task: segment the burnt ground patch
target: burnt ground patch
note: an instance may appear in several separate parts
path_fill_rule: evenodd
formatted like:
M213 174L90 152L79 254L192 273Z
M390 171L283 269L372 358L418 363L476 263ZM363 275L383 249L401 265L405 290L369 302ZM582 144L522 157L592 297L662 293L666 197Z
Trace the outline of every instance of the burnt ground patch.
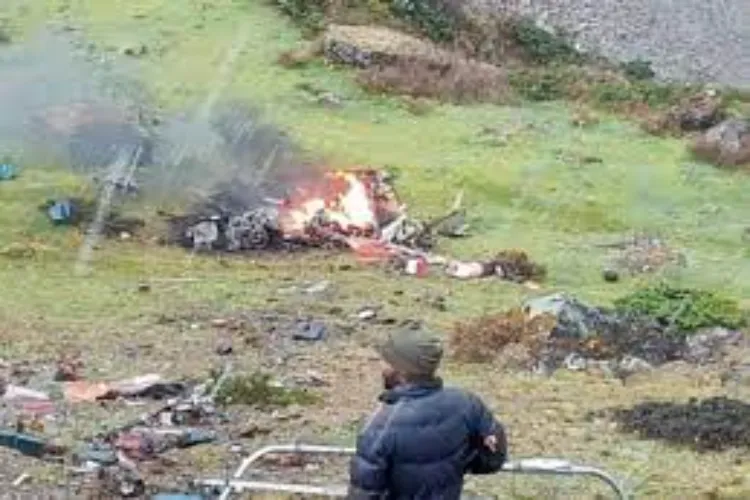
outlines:
M671 444L689 447L697 451L721 451L731 448L745 448L750 450L750 404L742 401L725 397L716 397L700 400L693 398L684 403L666 402L644 402L629 408L618 408L608 411L610 418L617 422L622 432L637 433L641 438L665 441Z

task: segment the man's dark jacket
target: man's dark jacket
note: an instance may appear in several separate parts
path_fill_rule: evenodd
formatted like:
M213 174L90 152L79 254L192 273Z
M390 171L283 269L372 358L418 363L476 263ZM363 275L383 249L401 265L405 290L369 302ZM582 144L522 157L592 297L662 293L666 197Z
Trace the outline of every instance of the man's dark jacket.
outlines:
M444 388L439 379L432 382L399 386L381 395L382 407L371 419L358 438L356 454L350 465L350 499L418 499L451 500L460 498L464 474L474 472L495 472L487 470L487 455L479 457L482 439L491 435L498 436L498 449L489 462L500 467L506 456L505 436L501 426L480 399L471 393L455 388ZM483 463L476 470L477 458Z

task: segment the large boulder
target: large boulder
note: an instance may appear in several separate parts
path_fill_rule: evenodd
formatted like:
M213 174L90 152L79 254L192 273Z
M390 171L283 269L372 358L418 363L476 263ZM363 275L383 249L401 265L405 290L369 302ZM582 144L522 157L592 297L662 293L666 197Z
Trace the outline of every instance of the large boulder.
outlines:
M735 167L750 164L750 119L733 118L726 120L711 128L696 139L692 146L692 150L696 157L719 166L726 166Z
M323 53L328 61L357 67L361 69L357 82L366 89L376 93L392 93L415 98L428 98L461 103L484 102L506 102L510 94L506 71L501 68L469 58L460 53L445 50L428 41L381 27L331 25L323 37Z
M392 63L400 59L408 59L415 58L438 61L447 57L447 52L440 49L430 42L388 28L373 26L330 25L323 36L323 51L327 60L334 63L350 65L361 68L366 68L385 63Z

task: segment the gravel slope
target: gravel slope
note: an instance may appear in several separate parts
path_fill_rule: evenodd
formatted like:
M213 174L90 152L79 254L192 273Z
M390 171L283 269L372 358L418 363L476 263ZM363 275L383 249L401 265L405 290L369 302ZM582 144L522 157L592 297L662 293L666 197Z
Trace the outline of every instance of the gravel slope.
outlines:
M546 25L562 28L573 34L581 49L597 51L608 58L625 61L639 58L650 60L659 77L683 81L712 82L750 88L750 0L467 0L467 6L484 13L510 12L533 16Z

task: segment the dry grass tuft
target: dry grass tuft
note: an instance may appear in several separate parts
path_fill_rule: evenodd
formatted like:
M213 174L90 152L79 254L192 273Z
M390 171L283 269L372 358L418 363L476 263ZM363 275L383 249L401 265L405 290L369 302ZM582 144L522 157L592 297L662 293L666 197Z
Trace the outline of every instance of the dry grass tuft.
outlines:
M546 278L547 272L546 267L531 260L526 252L522 250L511 249L499 252L495 260L497 266L502 269L504 278L516 282L522 283L528 281L542 281Z
M642 128L653 135L662 136L668 135L679 136L685 133L704 131L716 125L727 118L726 104L720 96L711 95L705 92L701 92L685 98L661 114L649 116L642 124Z
M507 102L511 96L506 73L501 69L491 65L470 60L457 56L448 56L438 61L414 57L397 58L394 62L378 65L362 70L358 76L358 83L368 91L376 93L391 93L419 98L428 98L457 103L468 103L487 102L498 103Z
M556 324L556 319L548 315L540 315L530 319L519 307L502 313L482 316L473 320L456 323L451 333L450 342L454 356L458 361L475 363L491 361L505 348L512 345L521 345L534 352L541 348L546 340L549 333Z
M314 61L323 54L323 40L321 36L313 41L304 45L298 49L286 51L280 54L277 60L278 64L286 68L299 68Z

